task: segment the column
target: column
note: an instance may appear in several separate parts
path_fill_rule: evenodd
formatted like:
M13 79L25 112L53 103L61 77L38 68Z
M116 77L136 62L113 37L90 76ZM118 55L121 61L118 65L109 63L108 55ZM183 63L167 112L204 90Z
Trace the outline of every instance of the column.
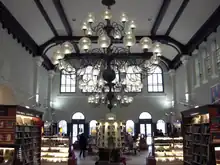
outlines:
M35 102L33 103L38 104L39 102L39 87L40 83L39 85L40 81L39 83L40 68L43 62L43 58L41 56L37 56L35 57L34 58L35 63L34 68L34 72L33 76L34 74L33 81L33 95L35 99Z
M208 76L207 68L206 64L207 52L207 44L206 42L202 42L200 46L199 47L199 53L202 55L200 56L201 62L202 76L202 83L205 84L208 82L207 76Z
M176 95L177 97L176 92L176 73L174 69L170 69L172 70L169 70L169 74L171 79L172 89L172 100L173 108L176 109L177 100Z
M47 118L48 116L47 120L51 122L52 120L52 90L53 82L53 78L55 74L56 73L52 70L51 69L48 73L48 84L47 99L48 114Z
M185 87L185 98L186 102L190 102L191 100L191 91L190 86L191 88L190 77L190 68L189 61L190 57L187 55L183 55L181 59L182 62L184 67L184 71Z

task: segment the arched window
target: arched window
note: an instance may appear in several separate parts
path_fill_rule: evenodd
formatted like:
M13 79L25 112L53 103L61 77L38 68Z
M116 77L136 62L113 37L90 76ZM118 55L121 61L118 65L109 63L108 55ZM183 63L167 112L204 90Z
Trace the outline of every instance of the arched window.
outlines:
M146 112L142 112L139 117L139 119L152 119L152 117L150 113Z
M158 130L162 130L162 131L165 135L166 129L166 125L164 121L163 120L159 120L158 119L157 124L156 126Z
M95 136L96 134L96 127L97 121L95 120L91 120L93 121L90 121L89 125L90 131L90 135Z
M59 129L59 133L66 134L67 134L67 122L65 120L61 120L58 124Z
M75 70L76 69L72 68L72 71L68 72L69 71L63 70L61 72L61 76L60 91L62 93L71 93L76 91L76 75Z
M125 81L126 81L125 83L126 85L125 92L140 92L142 91L142 87L141 70L138 66L129 66L127 69Z
M134 136L134 122L131 120L127 120L126 123L126 132L133 136Z
M151 72L153 73L149 73L148 80L148 92L156 92L154 93L160 92L164 92L163 83L163 73L162 69L158 66Z
M85 116L80 112L76 112L72 117L72 119L81 120L85 119Z

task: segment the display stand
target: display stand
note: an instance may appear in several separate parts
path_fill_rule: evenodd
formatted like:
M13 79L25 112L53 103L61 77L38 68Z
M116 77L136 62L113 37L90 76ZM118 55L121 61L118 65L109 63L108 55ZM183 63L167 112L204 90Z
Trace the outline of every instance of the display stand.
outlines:
M116 121L101 121L97 123L97 136L96 134L97 140L96 138L96 143L99 149L99 164L104 164L108 162L115 164L116 163L120 163L120 150L125 144L124 138L125 130L125 123L120 122Z
M176 138L168 137L157 137L155 138L154 139L154 153L157 165L182 165L183 163L183 138L181 137L174 137Z
M22 164L29 165L41 165L40 157L41 135L41 127L43 126L42 117L42 113L34 110L28 109L24 107L18 106L14 106L0 105L0 158L0 162L5 163L9 161L14 165L18 165Z
M197 108L195 108L182 112L183 123L184 153L184 163L185 165L194 164L199 164L203 165L205 164L214 165L217 163L213 162L215 156L214 147L220 145L220 106L218 105L207 105Z
M42 137L41 154L41 156L42 164L46 164L50 163L51 165L51 162L60 164L64 164L66 165L68 163L69 155L69 138L66 138L54 136L49 136L47 137Z

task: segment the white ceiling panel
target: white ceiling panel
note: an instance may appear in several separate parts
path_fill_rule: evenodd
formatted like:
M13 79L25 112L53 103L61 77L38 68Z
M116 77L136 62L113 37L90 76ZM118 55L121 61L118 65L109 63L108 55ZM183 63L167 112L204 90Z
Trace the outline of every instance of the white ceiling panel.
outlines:
M136 21L137 25L137 33L135 34L142 35L148 35L156 18L156 17L161 6L163 1L161 0L141 0L131 1L123 0L119 0L121 1L116 1L116 4L112 7L113 19L114 21L119 22L120 17L121 13L125 12L129 17L130 19L134 19ZM68 18L69 21L73 29L75 35L82 35L81 30L80 32L80 27L82 23L86 18L89 12L93 12L96 17L98 22L102 20L101 16L105 8L101 3L101 1L99 0L88 1L88 0L73 1L69 0L65 0L61 1ZM76 19L75 23L74 21L73 23L72 19Z
M191 38L208 19L211 15L216 9L220 4L220 0L190 0L188 4L177 23L171 32L170 36L174 38L180 42L184 44L186 44Z
M49 17L52 22L52 23L54 26L59 35L67 35L67 33L66 32L63 24L55 7L52 0L41 0L41 2Z
M168 8L160 25L157 32L158 35L164 35L169 27L172 21L177 13L177 12L179 9L183 1L184 0L172 0L170 3L169 7Z
M53 34L42 15L41 14L33 0L1 0L3 3L9 10L12 14L17 20L21 25L29 34L35 41L37 44L41 44L53 37Z

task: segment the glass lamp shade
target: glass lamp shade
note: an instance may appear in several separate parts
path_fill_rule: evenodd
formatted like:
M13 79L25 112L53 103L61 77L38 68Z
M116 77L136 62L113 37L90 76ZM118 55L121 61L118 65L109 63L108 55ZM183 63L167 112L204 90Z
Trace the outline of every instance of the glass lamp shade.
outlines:
M132 47L136 42L136 39L134 35L132 34L126 34L128 35L124 36L123 41L124 45L128 47Z
M91 44L92 44L90 39L86 37L82 37L79 41L79 46L81 50L85 50L86 51L90 49L91 48Z
M121 33L116 31L116 33L115 31L113 35L114 39L121 39L122 35L121 37Z
M59 48L58 50L54 52L53 57L54 59L59 60L63 59L65 56L65 55Z
M124 13L123 12L120 18L120 20L123 24L124 23L128 21L128 18L126 14Z
M153 45L153 53L157 54L161 54L162 50L161 49L161 43L159 42L155 42Z
M141 37L140 44L143 50L150 49L152 46L152 40L151 39L147 37L143 37L142 39Z
M98 45L102 48L108 48L111 43L111 39L106 35L104 34L100 36L99 35L98 41Z
M89 13L87 18L87 22L90 23L94 23L95 19L94 15L91 13Z
M89 28L87 22L83 22L82 26L81 27L82 30L87 30Z
M92 36L93 33L91 28L89 28L87 29L85 34L88 36Z
M103 19L106 20L110 20L112 17L112 15L110 11L109 10L105 10L104 14L103 15Z
M68 42L64 42L62 45L63 52L64 54L68 54L72 53L74 48L73 47L73 46L70 42L66 41Z
M53 56L52 55L51 61L53 65L55 65L59 64L59 60L58 60Z

